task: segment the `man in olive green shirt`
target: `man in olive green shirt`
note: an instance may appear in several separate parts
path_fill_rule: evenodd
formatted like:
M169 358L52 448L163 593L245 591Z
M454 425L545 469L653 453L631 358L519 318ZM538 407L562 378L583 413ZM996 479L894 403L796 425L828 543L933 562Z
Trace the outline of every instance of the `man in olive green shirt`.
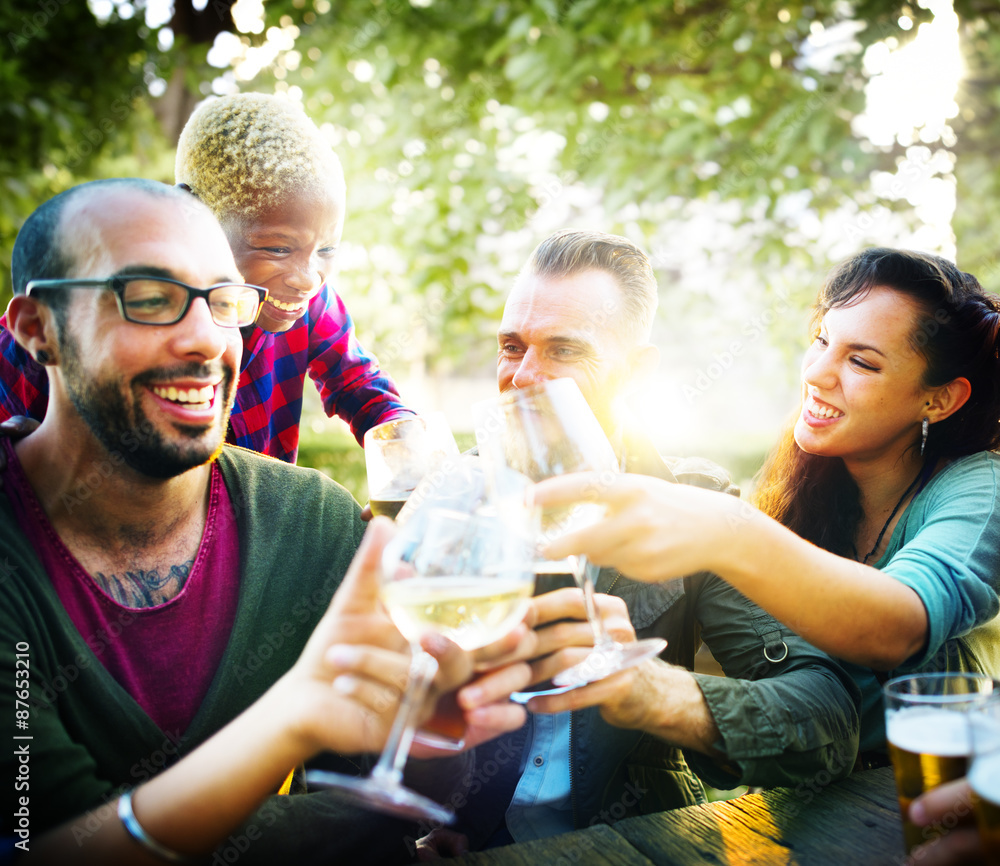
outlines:
M665 654L613 679L570 693L532 698L527 727L477 749L477 768L492 760L501 768L492 775L479 771L459 794L463 823L455 830L436 829L419 844L443 853L538 838L598 823L704 801L700 777L714 787L813 785L848 775L855 763L859 733L858 691L843 668L716 577L706 572L661 585L634 582L609 568L598 577L597 590L620 598L638 637L666 638ZM567 230L550 236L537 247L508 295L498 333L498 387L508 393L547 379L566 377L575 380L628 471L734 493L728 474L707 460L660 457L649 438L630 421L622 403L659 361L650 337L657 301L657 285L647 256L627 239L599 233ZM728 676L693 673L694 656L704 639ZM578 616L579 605L568 596L564 606L556 595L544 608L549 622Z

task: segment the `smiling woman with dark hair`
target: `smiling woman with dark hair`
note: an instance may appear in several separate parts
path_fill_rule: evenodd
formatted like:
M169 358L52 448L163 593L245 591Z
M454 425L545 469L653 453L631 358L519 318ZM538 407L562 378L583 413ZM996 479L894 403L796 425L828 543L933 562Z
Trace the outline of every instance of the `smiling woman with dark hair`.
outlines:
M1000 303L972 277L938 256L873 248L843 263L830 277L817 300L813 340L802 366L802 405L796 419L761 471L753 506L712 492L625 475L601 490L608 514L601 524L551 545L549 556L583 553L600 565L611 564L632 578L656 582L703 569L715 572L813 644L844 661L865 694L861 750L885 747L879 682L891 673L924 670L969 670L1000 674L1000 642L997 638L1000 574L1000 457L993 451L1000 443ZM548 506L575 499L594 486L587 478L561 478L537 486L535 500Z

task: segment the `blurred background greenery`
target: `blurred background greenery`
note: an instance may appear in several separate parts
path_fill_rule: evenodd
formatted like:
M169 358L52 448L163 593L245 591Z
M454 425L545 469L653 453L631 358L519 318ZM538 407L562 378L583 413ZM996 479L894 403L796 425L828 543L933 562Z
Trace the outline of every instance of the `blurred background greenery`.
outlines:
M625 234L648 249L660 280L661 306L654 336L664 358L659 376L634 405L666 451L711 455L745 483L797 400L796 367L806 336L807 307L831 262L875 244L942 252L995 287L1000 164L992 155L1000 124L1000 5L980 0L461 0L7 0L0 2L0 302L9 297L9 254L18 226L38 202L71 185L95 177L138 174L171 182L175 139L196 102L213 94L259 89L301 101L341 156L348 177L348 218L337 286L354 315L362 342L376 353L415 409L443 408L461 432L469 402L491 394L496 325L506 288L537 241L567 224ZM321 417L309 403L300 461L323 468L364 498L362 453L337 424Z

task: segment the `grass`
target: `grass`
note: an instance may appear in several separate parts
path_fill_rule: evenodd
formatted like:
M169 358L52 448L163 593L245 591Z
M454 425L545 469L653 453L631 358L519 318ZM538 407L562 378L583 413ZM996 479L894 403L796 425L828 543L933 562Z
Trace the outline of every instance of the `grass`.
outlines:
M322 472L344 486L361 505L367 502L368 496L364 452L350 433L345 430L304 436L300 439L298 465L314 468Z

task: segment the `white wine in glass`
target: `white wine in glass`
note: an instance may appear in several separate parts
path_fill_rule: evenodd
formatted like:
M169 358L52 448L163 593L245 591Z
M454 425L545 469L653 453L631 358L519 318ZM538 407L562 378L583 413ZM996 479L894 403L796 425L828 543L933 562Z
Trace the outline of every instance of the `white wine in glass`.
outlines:
M476 433L480 453L495 496L501 499L525 477L535 482L560 475L579 472L599 473L598 478L612 480L619 470L618 461L604 432L573 379L564 378L544 381L502 394L499 399L474 405ZM658 655L666 648L666 641L655 637L624 644L614 641L606 631L596 607L593 570L583 556L567 557L565 571L571 571L584 594L588 619L594 632L595 645L585 659L552 678L556 687L577 687L602 679ZM603 514L602 506L582 501L574 507L542 512L543 544L561 535L594 524ZM539 572L551 567L538 565Z
M419 510L387 545L383 553L380 598L400 632L410 642L413 655L408 685L379 761L366 779L322 771L308 771L306 778L309 784L328 788L362 805L412 819L451 823L455 817L450 809L402 785L403 771L415 733L416 719L437 669L437 661L420 647L419 638L428 631L440 633L467 650L483 647L503 637L523 619L533 588L532 553L535 531L529 512L502 516L486 511L470 514L430 507Z

